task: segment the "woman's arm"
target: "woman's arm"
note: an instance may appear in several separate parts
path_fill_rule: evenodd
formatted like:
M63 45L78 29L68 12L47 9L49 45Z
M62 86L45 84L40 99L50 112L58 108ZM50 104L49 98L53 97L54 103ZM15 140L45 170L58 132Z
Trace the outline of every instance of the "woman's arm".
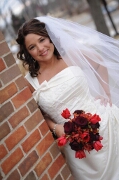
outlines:
M49 116L42 111L41 111L43 115L45 120L46 120L48 126L52 133L58 137L61 137L64 133L64 129L63 124L57 124L53 122Z
M97 97L96 99L100 98L101 99L101 103L105 105L109 102L110 105L112 105L111 100L111 98L109 86L108 84L109 84L108 72L106 67L102 66L102 65L91 60L90 57L92 56L89 52L89 56L88 57L84 55L84 56L88 61L94 69L99 75L99 76L95 73L96 76L104 90L109 99L109 101L108 101L105 99L101 97ZM96 57L98 56L94 54L95 58L97 57L98 61L100 61L101 63L102 60L100 56Z

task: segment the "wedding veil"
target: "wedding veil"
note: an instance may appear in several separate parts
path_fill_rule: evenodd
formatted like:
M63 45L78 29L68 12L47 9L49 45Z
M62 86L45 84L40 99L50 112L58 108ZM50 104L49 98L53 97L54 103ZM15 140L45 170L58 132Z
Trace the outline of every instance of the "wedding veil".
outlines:
M91 94L95 97L97 96L101 96L105 98L108 98L108 88L109 86L112 102L118 106L119 106L119 41L105 35L101 33L72 21L66 20L60 18L56 18L49 16L44 16L42 17L37 17L35 18L42 22L46 23L46 28L51 39L54 45L55 45L61 56L67 64L69 66L74 65L78 66L83 70L87 80ZM107 72L108 74L108 79L107 76Z

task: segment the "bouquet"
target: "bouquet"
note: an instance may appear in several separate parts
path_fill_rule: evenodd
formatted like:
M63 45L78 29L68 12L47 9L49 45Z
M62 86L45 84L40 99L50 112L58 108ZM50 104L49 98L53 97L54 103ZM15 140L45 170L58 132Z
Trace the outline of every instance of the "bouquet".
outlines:
M90 153L91 150L95 149L96 151L100 150L103 146L100 141L104 138L100 136L99 132L99 128L100 126L99 121L101 121L101 118L96 114L92 115L91 113L84 113L86 112L82 110L78 110L74 111L73 116L73 118L71 118L71 115L69 110L68 109L64 109L61 115L66 119L68 119L68 121L64 123L64 130L65 134L56 140L58 140L58 146L64 146L68 141L72 150L76 151L75 154L75 158L77 158L81 159L86 157L86 156L85 152L87 151Z

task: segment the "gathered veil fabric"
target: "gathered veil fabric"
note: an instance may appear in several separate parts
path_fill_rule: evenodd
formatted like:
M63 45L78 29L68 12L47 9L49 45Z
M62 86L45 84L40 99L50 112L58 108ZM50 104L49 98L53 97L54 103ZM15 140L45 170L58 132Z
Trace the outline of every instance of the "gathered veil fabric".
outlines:
M33 96L36 101L42 110L49 115L52 120L56 123L62 124L66 121L61 115L62 111L67 108L70 110L71 114L76 110L84 110L85 112L89 112L93 114L97 114L101 117L100 126L100 134L103 138L102 142L103 148L97 152L96 150L93 150L89 153L86 152L86 158L80 159L75 158L75 151L71 150L70 146L68 144L64 146L62 150L65 155L67 163L73 175L75 180L119 180L119 107L119 80L118 76L119 68L119 42L107 36L97 32L88 28L72 22L61 19L50 17L38 17L37 19L45 23L48 32L52 41L61 55L64 60L68 65L68 67L64 69L57 74L48 81L44 81L43 83L39 84L37 77L32 78L29 73L26 76L26 78L34 88ZM107 106L101 105L99 99L95 99L96 96L100 95L105 98L109 98L105 94L109 86L111 94L113 103L111 107L108 102ZM109 83L105 76L107 72L104 67L106 67L109 77ZM98 64L102 65L100 71L97 70ZM104 89L102 85L102 81L105 85Z
M68 65L75 65L79 66L83 70L89 86L91 94L96 97L101 96L105 98L108 98L107 93L109 92L106 92L109 86L112 102L118 106L119 106L119 71L119 41L116 40L103 34L89 28L76 23L59 18L55 18L50 16L45 16L43 17L37 17L36 19L40 20L42 23L42 21L46 24L46 28L51 39L54 44L62 57L67 64ZM108 74L109 80L105 79L105 74L108 72ZM97 71L97 67L101 64L99 72ZM104 70L104 66L107 70L108 71ZM105 84L103 88L102 83Z

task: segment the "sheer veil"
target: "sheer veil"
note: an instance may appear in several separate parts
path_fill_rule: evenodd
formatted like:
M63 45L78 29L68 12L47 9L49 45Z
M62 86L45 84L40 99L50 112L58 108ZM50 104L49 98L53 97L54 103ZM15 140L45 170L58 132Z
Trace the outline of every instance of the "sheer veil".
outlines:
M108 98L109 90L107 89L110 89L111 98L113 103L118 106L119 106L119 41L105 35L94 30L74 22L67 20L62 19L60 18L56 18L49 16L45 16L41 17L37 17L35 18L42 22L46 23L46 28L51 39L53 43L56 47L62 57L69 67L70 66L75 65L80 67L83 70L87 80L91 94L95 97L97 96L101 96L105 98ZM107 79L107 75L108 73L108 77Z

